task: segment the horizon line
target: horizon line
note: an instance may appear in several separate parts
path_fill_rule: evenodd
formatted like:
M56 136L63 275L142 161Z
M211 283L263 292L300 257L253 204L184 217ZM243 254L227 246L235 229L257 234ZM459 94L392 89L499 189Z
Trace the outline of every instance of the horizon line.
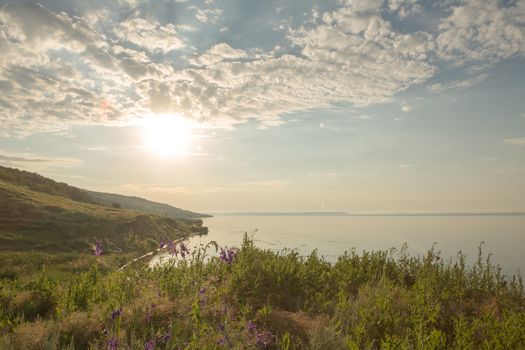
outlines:
M284 216L288 215L305 216L374 216L525 216L525 211L461 211L439 212L358 212L336 211L211 211L204 213L212 215L239 216Z

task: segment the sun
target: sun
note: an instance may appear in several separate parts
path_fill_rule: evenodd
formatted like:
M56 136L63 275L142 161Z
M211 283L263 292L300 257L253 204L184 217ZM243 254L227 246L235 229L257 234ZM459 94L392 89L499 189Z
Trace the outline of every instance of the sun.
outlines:
M193 138L192 130L194 126L189 120L177 114L158 114L151 115L144 119L143 134L145 147L152 152L162 156L182 156L186 154Z

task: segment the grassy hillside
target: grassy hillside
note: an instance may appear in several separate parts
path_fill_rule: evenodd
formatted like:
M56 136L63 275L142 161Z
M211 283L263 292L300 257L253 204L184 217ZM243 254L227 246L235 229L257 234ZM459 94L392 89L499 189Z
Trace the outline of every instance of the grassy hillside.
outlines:
M60 183L48 178L42 176L38 174L20 170L18 169L0 166L0 181L11 184L25 187L32 191L50 194L71 199L75 201L90 203L94 203L94 200L89 195L89 194L82 190L68 185L64 183Z
M24 171L17 169L0 166L0 181L11 184L25 187L33 191L68 198L75 201L128 209L144 213L170 217L174 219L194 219L198 218L209 217L209 215L197 213L177 208L167 204L154 202L138 197L90 191L74 187L62 182L58 182L35 173Z
M153 269L135 264L132 269L118 270L119 262L114 254L98 256L63 254L0 255L0 348L8 350L65 349L307 349L315 350L362 349L462 349L525 349L525 298L520 277L507 278L481 254L473 267L466 266L464 256L459 254L455 261L447 263L433 250L421 258L409 257L404 250L395 250L344 254L332 266L314 253L303 259L296 252L286 251L277 253L255 247L247 238L241 248L225 250L221 256L204 261L205 249L192 249L190 256L180 257L176 262Z
M98 203L110 206L120 206L123 208L134 210L146 213L175 218L191 219L196 218L209 217L210 215L196 213L171 206L167 204L150 201L139 197L119 195L119 194L104 193L91 191L86 191L90 196L94 200Z
M104 240L107 249L117 252L135 250L145 250L155 246L161 238L173 238L187 235L193 231L205 232L201 220L194 221L177 219L121 208L98 204L87 192L37 175L8 168L0 168L0 250L24 250L31 249L61 251L85 251L97 239Z

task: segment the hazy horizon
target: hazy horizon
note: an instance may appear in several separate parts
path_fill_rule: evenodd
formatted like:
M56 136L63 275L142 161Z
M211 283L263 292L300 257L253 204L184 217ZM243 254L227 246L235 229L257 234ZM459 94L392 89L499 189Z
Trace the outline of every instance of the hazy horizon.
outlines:
M247 1L120 0L116 2L43 0L37 3L0 0L0 164L38 173L89 190L133 195L199 212L228 211L406 213L481 212L525 212L525 6L525 1L468 0L439 2L412 0L356 1L352 0L251 2Z
M479 212L475 211L439 212L366 212L326 211L209 211L205 214L216 215L244 215L248 216L253 215L265 215L269 216L274 215L323 215L348 216L496 216L500 215L502 216L525 215L525 211L491 211Z

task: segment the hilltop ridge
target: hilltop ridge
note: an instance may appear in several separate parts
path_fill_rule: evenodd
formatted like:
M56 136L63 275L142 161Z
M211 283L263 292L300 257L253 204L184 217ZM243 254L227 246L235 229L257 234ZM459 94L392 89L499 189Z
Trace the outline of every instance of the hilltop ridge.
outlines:
M206 233L207 229L202 226L202 220L198 219L204 215L139 198L108 194L101 194L84 190L29 172L0 166L0 250L18 250L31 249L56 251L73 250L80 251L89 249L89 244L100 238L106 242L106 246L116 252L134 250L144 251L156 245L160 239L186 236L192 233Z

